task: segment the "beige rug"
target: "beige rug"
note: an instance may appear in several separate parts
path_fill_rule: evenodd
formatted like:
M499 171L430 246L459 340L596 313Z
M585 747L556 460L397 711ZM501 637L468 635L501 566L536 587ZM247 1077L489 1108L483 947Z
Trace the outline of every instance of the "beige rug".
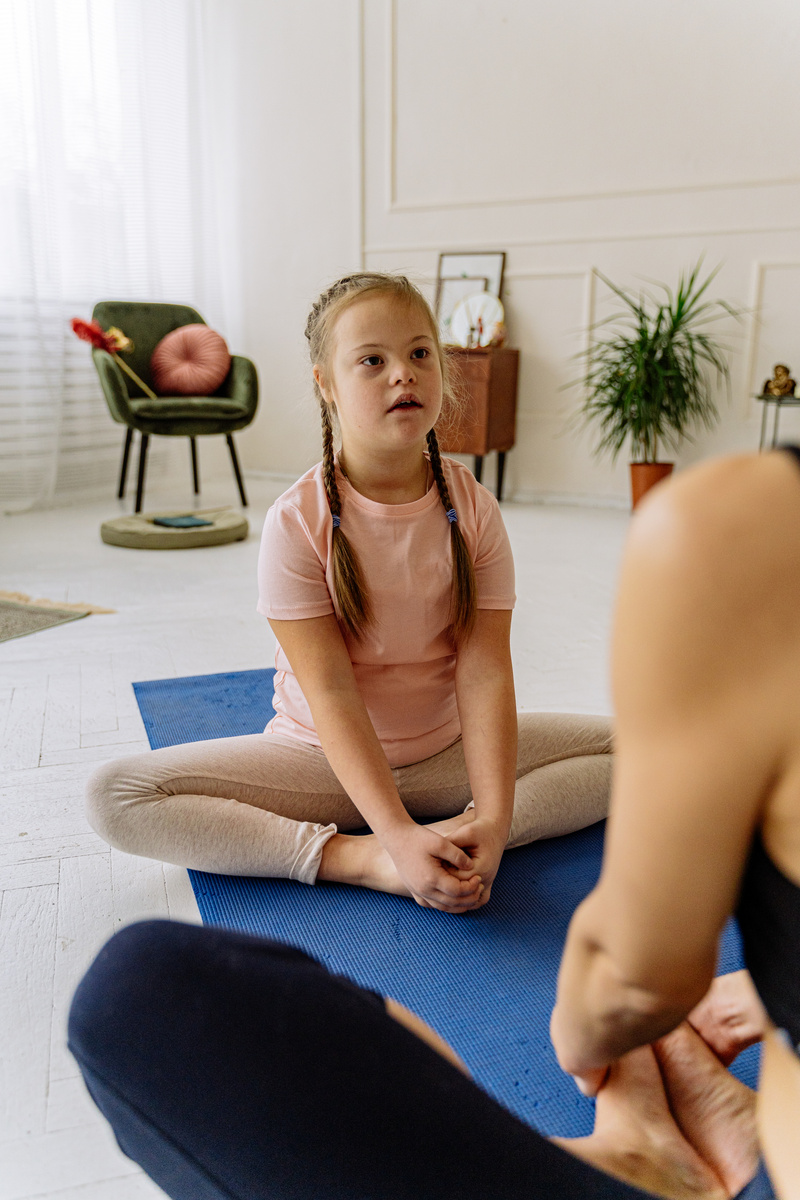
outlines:
M116 610L86 604L72 604L53 601L46 599L34 599L22 593L0 590L0 642L23 636L95 613L111 613Z

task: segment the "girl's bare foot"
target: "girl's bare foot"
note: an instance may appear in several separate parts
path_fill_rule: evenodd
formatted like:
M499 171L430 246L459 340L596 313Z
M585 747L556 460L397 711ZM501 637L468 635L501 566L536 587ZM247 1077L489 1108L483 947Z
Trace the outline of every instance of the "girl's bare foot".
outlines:
M397 872L393 861L375 834L359 836L335 834L325 845L317 878L321 881L341 882L398 895L411 896L409 891ZM453 832L463 824L474 819L474 809L431 824L426 826L445 836ZM468 877L469 872L460 872L459 877Z
M653 1045L661 1071L672 1111L684 1135L716 1172L732 1195L738 1192L756 1173L759 1155L756 1126L756 1093L739 1081L723 1066L709 1047L686 1021Z
M374 834L360 836L337 834L325 843L317 877L318 881L338 882L409 897L409 892L399 875L391 858Z
M716 1173L685 1138L671 1114L658 1064L651 1047L642 1047L627 1054L612 1067L607 1081L597 1096L595 1130L591 1136L577 1139L552 1138L568 1151L588 1161L600 1169L628 1183L671 1200L726 1200L730 1193Z

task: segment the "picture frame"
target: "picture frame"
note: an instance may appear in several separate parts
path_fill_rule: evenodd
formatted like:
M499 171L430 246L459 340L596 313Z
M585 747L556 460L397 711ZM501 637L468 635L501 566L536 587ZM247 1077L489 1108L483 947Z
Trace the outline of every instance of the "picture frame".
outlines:
M467 251L463 252L442 252L439 256L434 310L443 342L448 343L450 339L450 326L453 310L458 302L475 292L486 291L500 299L502 291L506 256L504 251Z

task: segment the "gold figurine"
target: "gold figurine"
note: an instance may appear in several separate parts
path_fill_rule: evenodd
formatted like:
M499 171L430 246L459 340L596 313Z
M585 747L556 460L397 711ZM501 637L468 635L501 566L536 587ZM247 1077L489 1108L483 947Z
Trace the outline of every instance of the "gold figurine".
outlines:
M766 396L782 397L795 395L796 382L789 374L789 367L782 364L776 364L774 368L774 377L765 382L762 394Z

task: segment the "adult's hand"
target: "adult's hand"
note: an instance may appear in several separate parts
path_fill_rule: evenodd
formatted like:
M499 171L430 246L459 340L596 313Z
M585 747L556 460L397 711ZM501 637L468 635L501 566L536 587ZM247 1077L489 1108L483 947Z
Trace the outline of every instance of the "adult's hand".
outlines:
M426 827L407 821L394 825L379 837L390 855L400 876L419 905L454 913L463 912L478 906L482 892L482 881L469 855L449 839Z
M608 1078L610 1068L607 1067L588 1072L583 1075L574 1075L573 1078L578 1090L585 1096L595 1098Z
M507 842L507 831L490 818L477 817L459 827L451 836L450 840L470 855L474 871L480 875L484 890L475 908L484 905L490 899L491 889Z
M599 1068L578 1067L569 1046L569 1040L565 1032L565 1023L563 1019L563 1007L557 1002L551 1015L550 1028L551 1039L559 1064L566 1074L572 1075L576 1085L584 1096L595 1097L607 1078L610 1064Z
M747 971L745 969L716 977L706 995L686 1018L714 1052L726 1067L747 1047L763 1039L768 1026L768 1017Z

